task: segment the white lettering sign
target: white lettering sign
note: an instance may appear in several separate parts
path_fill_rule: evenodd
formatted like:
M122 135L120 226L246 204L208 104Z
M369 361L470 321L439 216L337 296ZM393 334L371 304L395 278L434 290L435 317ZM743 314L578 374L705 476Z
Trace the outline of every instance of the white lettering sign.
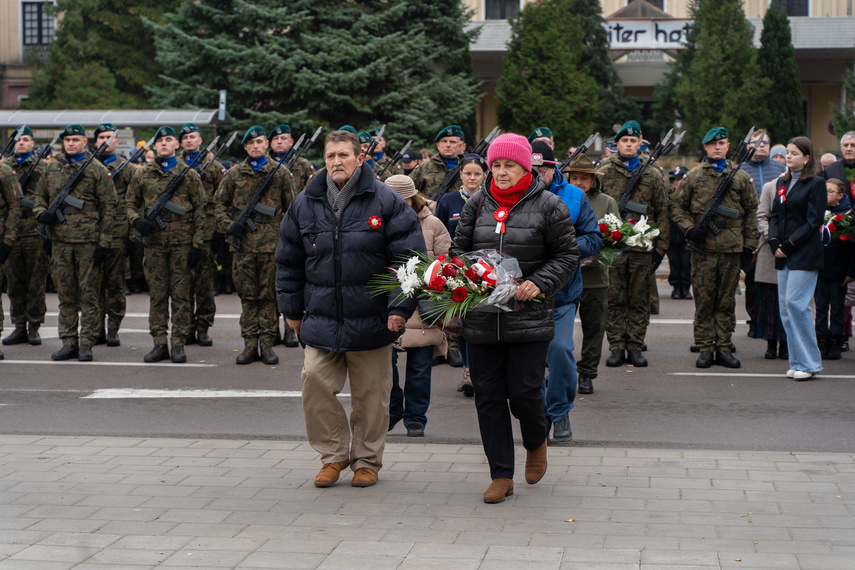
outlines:
M662 20L646 20L617 19L608 21L603 25L609 35L610 49L630 50L651 49L655 50L676 49L683 49L687 40L687 31L694 21L684 19Z

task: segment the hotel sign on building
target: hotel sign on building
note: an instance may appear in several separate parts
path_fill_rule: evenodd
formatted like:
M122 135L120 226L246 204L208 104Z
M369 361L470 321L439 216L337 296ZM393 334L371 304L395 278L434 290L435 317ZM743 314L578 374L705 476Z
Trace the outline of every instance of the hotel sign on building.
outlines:
M608 21L603 25L609 36L610 48L614 50L669 50L684 49L687 39L687 33L694 20L678 19L663 20L614 19Z

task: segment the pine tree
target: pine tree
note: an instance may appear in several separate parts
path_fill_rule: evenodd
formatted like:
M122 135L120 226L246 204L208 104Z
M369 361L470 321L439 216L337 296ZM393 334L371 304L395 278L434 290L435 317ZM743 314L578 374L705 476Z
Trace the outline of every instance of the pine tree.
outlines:
M503 63L504 71L497 84L496 91L499 103L497 114L499 124L503 130L516 132L526 136L537 126L549 126L555 137L555 146L559 154L572 143L577 144L589 136L593 130L598 101L597 84L582 61L585 49L584 38L579 16L569 11L573 0L544 0L541 4L530 3L511 21L512 35Z
M151 89L152 103L169 107L213 107L220 89L227 90L227 108L240 130L256 123L268 127L287 122L295 133L310 132L319 126L329 129L349 124L364 130L387 124L386 136L392 149L413 138L417 144L430 139L445 125L471 123L478 94L468 55L469 42L477 32L463 32L468 16L460 3L453 0L428 1L372 0L357 3L328 0L296 0L286 3L276 0L209 0L185 3L173 13L167 14L163 25L151 24L163 79L162 84Z
M772 140L776 143L788 141L792 138L806 133L798 66L792 44L789 19L784 11L771 4L763 20L763 27L760 38L762 44L758 53L761 72L764 78L768 79L770 86L766 100L770 114L770 119L766 126Z
M846 102L842 108L838 108L832 104L830 106L833 117L832 124L834 133L839 137L848 132L855 131L855 113L853 113L853 102L855 102L855 75L852 71L847 69L842 79L846 95Z
M585 49L580 60L582 65L586 67L598 86L597 92L598 102L595 114L595 129L608 138L612 133L612 125L632 119L640 120L640 108L634 99L625 97L610 56L610 45L601 6L600 0L572 0L570 7L571 12L580 16L584 39Z
M48 8L52 14L63 14L58 21L55 39L50 45L48 58L45 63L32 62L34 84L29 93L28 108L135 108L148 106L145 87L156 82L159 71L150 51L151 37L142 24L142 16L158 20L164 10L177 6L180 0L59 0Z

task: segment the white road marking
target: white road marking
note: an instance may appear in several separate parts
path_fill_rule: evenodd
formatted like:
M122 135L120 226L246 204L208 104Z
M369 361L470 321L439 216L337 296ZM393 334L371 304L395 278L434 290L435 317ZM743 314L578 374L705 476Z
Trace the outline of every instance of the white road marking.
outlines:
M125 314L125 318L148 318L150 313L137 312L129 312ZM219 313L218 311L215 316L216 319L224 318L225 319L240 319L240 314ZM45 316L52 317L58 317L59 313L57 312L47 312ZM125 329L120 329L120 334L123 330Z
M301 398L301 391L251 390L213 390L197 389L191 390L118 388L116 389L99 389L88 395L82 397L81 399L144 399L167 398ZM350 397L349 393L340 393L338 397Z
M786 373L783 372L775 374L761 373L713 373L691 372L677 372L675 373L667 373L668 375L683 376L696 376L703 377L707 376L726 377L755 377L782 378L786 379ZM815 376L817 379L828 378L855 379L855 375L831 375L820 372Z
M43 365L66 365L89 366L112 366L123 367L144 366L169 367L192 368L204 368L217 367L217 364L195 363L186 363L180 364L163 362L154 364L142 362L108 362L100 361L82 362L74 360L66 361L38 360L0 360L0 367L4 364Z

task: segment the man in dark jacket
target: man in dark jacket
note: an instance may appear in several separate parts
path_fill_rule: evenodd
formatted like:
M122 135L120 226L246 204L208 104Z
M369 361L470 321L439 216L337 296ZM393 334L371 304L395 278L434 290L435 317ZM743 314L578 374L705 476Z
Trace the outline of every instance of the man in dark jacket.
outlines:
M366 287L369 280L403 257L426 251L417 213L394 191L376 179L371 169L364 166L358 136L344 131L334 131L326 137L324 151L325 169L319 172L290 206L281 225L279 242L275 254L278 307L306 346L302 380L302 399L308 439L312 447L321 454L323 466L313 482L320 488L334 484L348 464L355 473L351 485L364 488L375 484L382 459L389 419L389 401L392 385L391 346L417 305L412 298L390 304L389 296L372 296ZM336 397L350 376L352 439L345 410Z
M831 164L818 174L826 180L834 178L847 182L846 194L851 204L855 204L855 193L853 193L853 185L850 174L855 175L855 131L850 131L841 136L840 146L842 158Z

